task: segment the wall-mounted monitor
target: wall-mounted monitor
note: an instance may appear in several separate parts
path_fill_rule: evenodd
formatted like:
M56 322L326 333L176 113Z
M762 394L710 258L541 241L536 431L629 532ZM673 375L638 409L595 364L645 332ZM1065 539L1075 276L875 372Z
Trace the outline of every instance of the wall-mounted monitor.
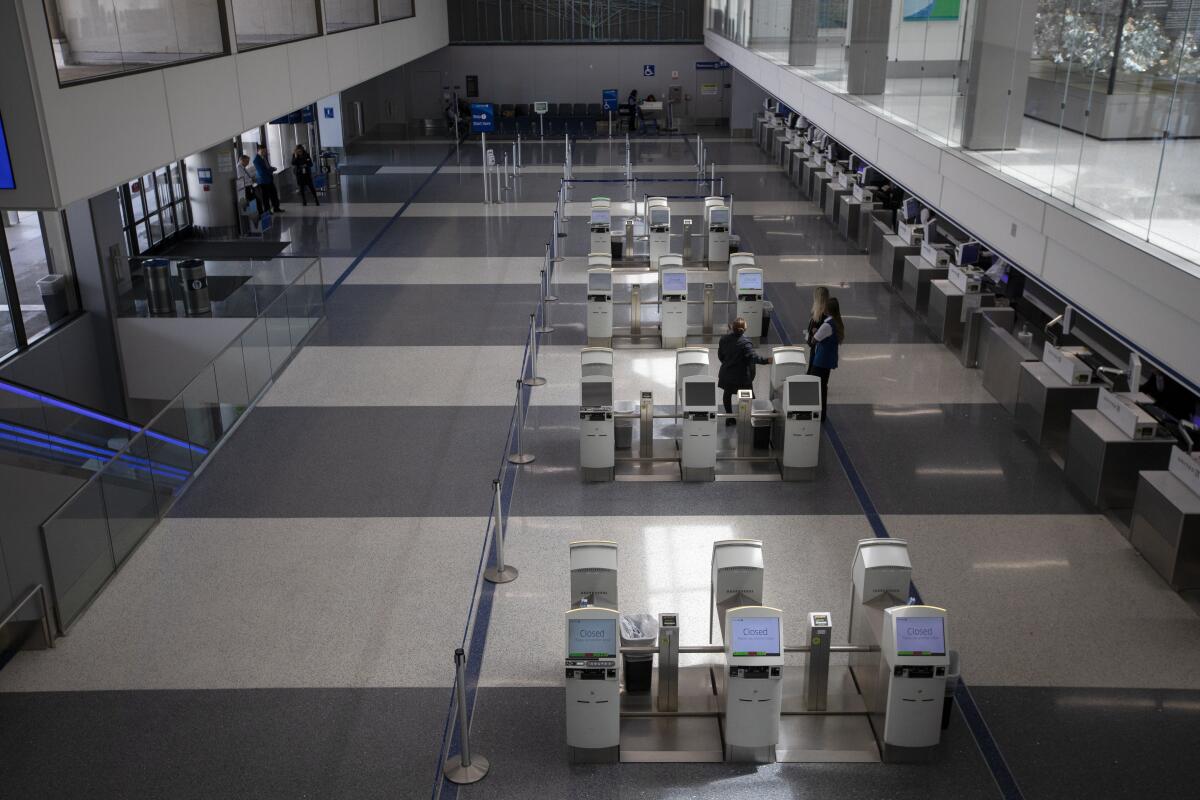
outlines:
M613 387L611 381L582 381L582 408L608 408L612 406Z
M735 657L777 657L781 654L780 639L780 617L740 617L734 616L729 619L726 633L729 639L730 654Z
M763 273L759 271L754 271L740 270L737 274L737 287L739 291L762 291L763 287Z
M820 382L806 380L804 381L788 381L787 386L787 405L795 407L813 407L820 406Z
M664 272L662 275L662 290L664 293L683 294L687 292L687 274L683 272Z
M716 407L716 386L714 382L706 381L692 381L685 383L684 392L684 405L688 407Z
M617 654L617 621L613 619L583 619L568 619L569 645L568 657L589 659L606 658L614 658Z
M896 617L895 642L897 656L945 656L944 618L936 617Z
M14 175L2 118L0 118L0 190L10 190L15 189L15 184Z

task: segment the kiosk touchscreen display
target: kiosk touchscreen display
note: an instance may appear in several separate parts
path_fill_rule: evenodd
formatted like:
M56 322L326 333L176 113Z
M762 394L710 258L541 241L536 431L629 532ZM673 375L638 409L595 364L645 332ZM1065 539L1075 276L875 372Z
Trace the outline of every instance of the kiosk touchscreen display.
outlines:
M594 293L610 293L612 290L612 278L610 274L602 273L594 273L588 275L588 291Z
M730 652L733 657L779 656L781 651L780 646L780 619L776 617L732 617L728 624Z
M684 405L690 407L711 407L716 405L716 385L710 381L696 381L685 383Z
M729 213L728 209L712 209L710 216L710 221L712 225L720 225L727 226L729 223Z
M617 624L615 619L569 619L569 658L614 658L617 652Z
M612 406L612 383L608 381L584 381L582 385L582 406L586 408L603 408Z
M662 291L665 293L676 293L681 294L687 292L687 274L680 272L675 272L671 273L663 273L662 280Z
M811 407L820 405L820 383L816 381L789 381L787 385L788 389L787 401L789 406L796 406Z
M669 209L665 208L653 208L650 212L650 224L654 226L668 225L669 221Z
M591 225L610 225L611 221L611 212L608 210L599 210L593 209L591 213Z
M940 617L898 617L896 621L895 640L897 656L945 656L944 627L944 619Z
M755 271L739 271L738 276L738 289L742 290L761 291L763 287L763 273Z

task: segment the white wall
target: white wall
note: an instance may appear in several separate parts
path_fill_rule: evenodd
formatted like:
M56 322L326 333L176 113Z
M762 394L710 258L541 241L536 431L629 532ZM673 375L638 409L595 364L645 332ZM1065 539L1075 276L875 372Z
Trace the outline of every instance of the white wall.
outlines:
M59 87L41 0L16 0L36 82L44 137L55 177L53 203L39 207L62 207L75 200L95 195L154 168L235 136L252 127L364 81L444 46L448 40L445 0L417 0L417 15L412 18L169 68L63 88Z
M903 0L893 0L888 60L913 61L957 61L963 40L965 25L972 23L974 0L962 0L960 14L957 21L940 20L928 21L903 21Z
M1200 388L1200 376L1200 272L1198 266L1116 230L1099 227L1099 221L1003 176L960 152L939 145L912 130L893 124L860 105L717 35L706 33L706 46L768 92L800 112L947 216L1055 291L1088 316L1113 330L1156 362Z

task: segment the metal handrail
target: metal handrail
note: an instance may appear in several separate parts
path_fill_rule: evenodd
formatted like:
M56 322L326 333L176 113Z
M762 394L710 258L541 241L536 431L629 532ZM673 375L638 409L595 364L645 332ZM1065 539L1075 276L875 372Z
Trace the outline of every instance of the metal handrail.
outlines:
M0 629L8 624L26 605L34 596L38 596L41 613L40 620L43 636L48 648L55 648L54 638L50 625L50 606L46 590L43 584L38 584L29 590L4 618L0 620Z

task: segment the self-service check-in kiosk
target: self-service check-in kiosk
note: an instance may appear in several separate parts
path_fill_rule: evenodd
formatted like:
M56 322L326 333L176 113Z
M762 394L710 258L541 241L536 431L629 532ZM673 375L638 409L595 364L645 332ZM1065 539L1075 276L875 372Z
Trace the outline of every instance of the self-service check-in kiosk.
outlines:
M591 200L591 213L589 225L590 235L590 253L611 253L611 204L609 198L597 197Z
M756 342L761 339L764 289L763 269L755 267L744 267L737 270L736 295L736 315L746 321L746 335Z
M587 329L588 345L610 347L612 342L613 322L613 272L611 267L594 267L587 270Z
M582 476L585 481L610 481L614 479L615 461L615 426L613 410L613 350L603 347L587 347L581 351L581 399L579 415L580 423L580 452Z
M694 375L683 380L682 428L680 461L681 477L683 481L715 481L716 454L718 437L717 414L717 381L710 375Z
M713 619L719 625L723 639L727 639L725 634L726 612L731 608L762 605L764 572L763 561L763 545L760 540L748 539L731 539L714 541L712 554L710 585L710 621L709 640L713 641Z
M663 348L672 349L683 347L686 343L688 328L688 274L682 265L682 257L675 254L669 254L660 259L660 285L659 289L661 338Z
M771 442L774 449L782 451L784 444L786 380L793 375L806 375L808 361L805 347L798 345L788 345L773 348L770 369L770 397L771 409L775 414L772 427Z
M617 565L618 546L616 542L604 540L583 540L569 543L571 608L598 607L616 610L618 606Z
M660 269L659 260L670 252L670 241L671 221L669 205L667 199L663 197L649 197L646 202L646 210L648 233L648 249L651 269Z
M723 264L728 261L730 249L730 210L723 200L710 205L706 202L707 260L709 264Z
M878 685L885 704L880 750L884 762L924 761L931 758L941 736L943 707L950 660L945 609L930 606L902 605L889 608L884 612Z
M615 609L597 607L574 608L566 613L566 653L565 666L567 739L570 761L578 763L614 762L619 761L620 729L619 644L618 634L619 614Z
M708 348L703 346L688 346L676 350L675 380L676 392L675 400L677 413L682 413L683 401L683 384L686 379L692 376L708 375L710 371L710 352Z
M806 480L814 477L819 457L819 447L821 428L821 384L819 376L807 375L792 375L786 380L783 401L785 415L783 433L783 451L780 461L781 475L784 480Z
M735 287L737 283L737 270L744 267L752 268L756 266L756 261L753 253L745 252L730 253L728 265L728 278L730 287Z
M727 674L724 684L724 725L726 760L733 761L773 762L779 737L782 706L784 661L781 634L782 612L778 609L761 606L745 606L727 609L725 616L725 651Z

